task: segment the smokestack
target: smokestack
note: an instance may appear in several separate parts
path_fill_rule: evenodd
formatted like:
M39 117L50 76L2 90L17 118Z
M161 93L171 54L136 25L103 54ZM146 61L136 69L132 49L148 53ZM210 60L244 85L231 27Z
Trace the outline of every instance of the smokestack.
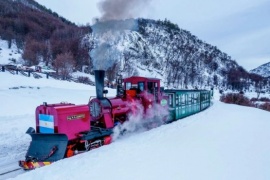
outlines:
M95 77L96 91L96 95L98 99L103 99L104 97L103 98L104 85L105 71L103 70L95 70L94 73L95 73Z

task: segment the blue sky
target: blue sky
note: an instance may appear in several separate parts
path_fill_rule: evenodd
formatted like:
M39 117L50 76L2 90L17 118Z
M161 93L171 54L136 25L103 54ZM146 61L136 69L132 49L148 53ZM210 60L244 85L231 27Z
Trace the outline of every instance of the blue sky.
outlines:
M195 0L153 0L144 8L140 8L135 17L140 17L163 20L166 18L172 22L178 24L180 28L186 29L204 41L218 47L221 51L225 52L229 55L248 71L270 61L270 25L269 21L270 17L270 0L207 0L203 1ZM62 16L77 24L92 24L94 18L101 16L98 6L99 0L93 0L89 1L81 0L36 0L36 1Z

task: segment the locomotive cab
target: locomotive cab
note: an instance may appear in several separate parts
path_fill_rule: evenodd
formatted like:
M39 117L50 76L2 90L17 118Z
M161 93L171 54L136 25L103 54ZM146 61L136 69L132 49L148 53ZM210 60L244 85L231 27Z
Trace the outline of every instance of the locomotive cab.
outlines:
M125 97L126 101L134 102L135 101L139 101L142 105L144 109L144 113L145 115L149 114L153 114L151 112L153 108L156 105L162 105L165 110L167 105L168 99L168 97L162 93L160 85L160 79L154 78L150 78L135 76L132 77L124 79L124 85Z
M159 103L161 98L160 85L160 79L154 78L150 78L135 76L132 77L124 79L124 88L126 97L130 97L134 98L137 97L142 98L152 103Z

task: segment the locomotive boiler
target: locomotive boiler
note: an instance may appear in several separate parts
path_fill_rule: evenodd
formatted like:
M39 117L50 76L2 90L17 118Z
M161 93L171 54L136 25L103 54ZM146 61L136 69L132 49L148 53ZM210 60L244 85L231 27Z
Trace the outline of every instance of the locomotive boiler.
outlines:
M105 71L96 69L95 74L96 97L89 100L88 104L82 105L77 105L70 103L64 103L52 104L44 103L36 108L36 129L31 127L26 131L32 138L32 139L24 161L19 161L19 165L26 170L33 169L50 164L58 160L76 155L104 145L110 144L112 141L113 128L117 125L122 124L128 120L130 114L137 114L142 109L143 114L142 118L149 119L147 117L153 109L154 105L160 105L164 109L168 109L168 95L164 94L160 87L160 80L156 78L150 78L135 76L125 79L119 78L117 81L117 95L112 98L108 98L103 95L108 91L104 89L104 81ZM140 105L141 109L138 108Z

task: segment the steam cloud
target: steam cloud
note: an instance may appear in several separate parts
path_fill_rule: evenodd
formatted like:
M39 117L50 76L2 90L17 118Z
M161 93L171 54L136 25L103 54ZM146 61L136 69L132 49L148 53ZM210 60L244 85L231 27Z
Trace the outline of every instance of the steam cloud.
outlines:
M101 44L90 52L90 56L93 57L93 65L95 70L105 70L105 72L108 68L112 67L113 64L117 62L118 56L119 51L118 51L116 47L107 43L103 43Z
M133 18L136 16L138 16L142 9L147 7L151 0L104 0L98 4L100 10L102 15L98 20L95 25L92 26L94 37L95 35L94 44L95 48L90 52L90 56L92 57L94 69L99 70L106 70L116 63L121 58L121 53L117 47L115 43L117 38L118 40L120 36L120 31L127 30L137 30L138 26L137 20L127 18ZM115 21L111 22L108 20L125 20L123 21Z
M121 135L122 133L127 134L131 134L137 132L142 132L159 126L163 124L164 124L164 118L168 117L169 113L169 111L165 108L159 104L154 104L152 108L147 110L147 114L144 114L144 108L140 102L134 101L129 104L131 109L134 108L136 112L128 115L128 120L123 123L123 124L119 125L114 128L113 139L114 140L118 139Z
M152 1L150 0L105 0L99 3L99 8L102 14L102 16L100 19L101 21L114 20L118 20L132 18L139 15L140 12L142 12L142 9L147 7L147 5Z

